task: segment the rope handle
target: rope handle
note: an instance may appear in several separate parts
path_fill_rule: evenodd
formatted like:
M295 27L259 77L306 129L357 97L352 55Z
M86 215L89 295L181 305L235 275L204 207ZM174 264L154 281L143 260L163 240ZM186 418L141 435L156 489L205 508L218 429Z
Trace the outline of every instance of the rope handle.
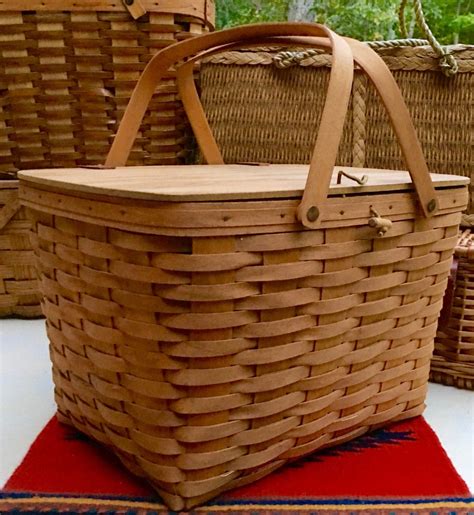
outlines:
M452 54L437 41L426 21L423 10L421 0L413 0L413 5L418 26L426 38L428 42L440 59L440 68L445 75L449 77L455 75L458 70L458 63ZM407 29L405 19L405 11L408 1L409 0L401 0L398 14L401 36L402 34L402 38L407 38Z
M424 16L421 0L413 0L416 19L419 27L427 39L420 39L408 38L408 35L405 20L405 11L408 0L401 0L400 6L398 12L400 28L402 39L375 41L367 41L366 44L373 49L404 47L408 46L414 47L430 45L439 58L440 62L440 67L443 74L449 77L453 76L458 72L459 66L454 56L444 47L442 47L433 34L428 25ZM297 65L306 59L312 57L319 55L318 51L312 49L303 51L284 51L280 52L273 57L273 61L276 67L282 69Z

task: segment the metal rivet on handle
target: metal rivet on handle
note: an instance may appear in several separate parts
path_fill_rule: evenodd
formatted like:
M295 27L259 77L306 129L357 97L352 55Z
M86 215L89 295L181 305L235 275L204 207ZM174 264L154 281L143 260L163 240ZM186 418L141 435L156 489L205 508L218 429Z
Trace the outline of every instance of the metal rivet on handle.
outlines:
M311 222L315 222L319 217L319 209L315 206L313 206L309 208L307 212L307 219Z
M427 206L428 212L432 213L432 212L436 210L437 204L435 199L431 199L428 204Z

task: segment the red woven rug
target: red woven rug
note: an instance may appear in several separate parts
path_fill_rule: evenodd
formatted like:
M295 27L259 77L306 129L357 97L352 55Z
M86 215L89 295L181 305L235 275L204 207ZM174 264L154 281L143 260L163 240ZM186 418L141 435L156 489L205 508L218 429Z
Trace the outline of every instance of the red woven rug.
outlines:
M333 449L320 452L289 465L252 485L225 494L192 512L198 514L252 515L298 513L307 515L344 513L391 514L474 514L474 503L464 482L457 473L441 446L436 436L421 416L409 421L395 424ZM34 443L23 462L8 481L0 495L0 513L20 514L29 513L79 513L112 515L119 514L150 514L161 515L169 512L161 503L159 498L147 485L124 470L113 455L68 426L64 426L52 419Z

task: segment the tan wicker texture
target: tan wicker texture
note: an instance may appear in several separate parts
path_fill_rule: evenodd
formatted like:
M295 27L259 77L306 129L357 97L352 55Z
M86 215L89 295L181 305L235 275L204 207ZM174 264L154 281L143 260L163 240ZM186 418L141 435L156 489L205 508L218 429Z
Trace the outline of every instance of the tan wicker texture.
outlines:
M29 317L41 316L40 299L38 288L34 255L29 242L29 234L31 223L27 218L24 208L21 208L18 198L18 181L12 180L4 180L0 179L0 317L12 316Z
M431 380L448 385L474 390L474 234L469 230L464 230L461 235L455 250L455 258L457 262L457 269L453 305L448 325L438 331L435 343L435 349L432 363Z
M329 56L322 54L302 60L300 65L280 70L274 65L275 56L281 53L279 49L260 49L231 52L212 57L202 66L201 75L202 101L210 123L226 162L242 162L307 163L311 153L314 132L317 128L329 75L328 68ZM438 58L430 47L381 48L376 50L390 68L399 85L412 116L430 171L434 172L456 174L472 177L474 173L474 46L459 45L451 48L459 67L457 74L448 78L441 73ZM344 165L399 169L405 167L392 129L371 85L362 74L358 74L354 84L352 104L348 114L344 138L337 163Z
M156 51L176 41L198 34L212 26L214 18L214 8L212 0L139 0L147 14L135 20L122 0L35 1L0 0L0 171L102 164L108 152L112 138L137 80L148 60ZM187 128L186 117L178 100L173 76L171 72L155 95L131 156L131 164L156 164L184 162L187 154Z

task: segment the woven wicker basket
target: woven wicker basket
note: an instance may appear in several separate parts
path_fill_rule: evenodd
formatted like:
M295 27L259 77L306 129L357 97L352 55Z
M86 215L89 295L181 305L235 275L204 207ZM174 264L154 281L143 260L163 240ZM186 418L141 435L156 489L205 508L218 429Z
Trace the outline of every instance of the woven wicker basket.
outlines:
M132 1L112 0L34 0L0 0L0 171L11 173L23 169L98 165L104 162L112 139L135 84L150 57L162 47L212 28L214 17L213 0L136 0ZM151 105L152 109L145 118L129 160L135 164L156 164L184 162L191 146L187 142L188 128L185 115L177 96L173 74L169 73L167 79L156 92ZM0 316L14 314L25 316L39 314L38 292L34 290L34 276L28 264L12 263L11 258L19 249L26 260L28 246L25 233L13 228L3 240L0 279L7 282L0 291L1 299ZM30 304L34 298L37 303L36 309ZM24 302L30 307L18 308Z
M434 381L467 389L474 390L474 234L468 229L462 232L455 250L456 272L454 294L449 320L446 326L439 330L435 342L435 353L433 357L430 379Z
M254 481L293 459L320 448L346 441L388 422L418 415L423 410L434 336L461 214L468 201L467 178L446 175L430 176L406 108L395 82L376 54L357 42L347 42L322 26L307 24L274 24L243 27L197 37L165 49L152 60L139 81L111 149L104 170L56 170L21 172L21 198L32 216L60 417L112 448L130 470L147 478L174 511L188 508L228 489ZM184 103L205 159L215 166L162 167L123 167L156 84L171 66L189 56L237 42L275 44L294 34L315 37L310 44L333 47L333 75L309 173L304 165L225 165L206 126L191 77L193 59L178 68ZM385 170L343 169L340 184L330 183L351 90L353 63L351 54L373 79L396 127L411 173ZM367 174L368 182L361 186L350 181L353 175Z
M311 154L311 137L317 129L323 104L321 93L327 86L330 57L322 52L298 61L297 65L287 69L279 69L275 63L283 55L280 50L267 48L233 51L210 58L201 68L201 85L203 105L226 162L230 163L248 161L278 163L307 163ZM403 94L417 131L429 168L433 172L474 176L474 148L472 137L474 94L474 46L460 45L449 48L458 62L458 73L452 77L446 77L441 72L438 57L430 47L392 47L375 49L391 70ZM337 161L340 165L399 169L405 165L392 128L373 88L362 73L357 72L343 140Z
M68 167L103 164L112 139L137 80L149 59L156 51L172 43L202 32L212 25L214 18L213 0L136 0L129 2L121 0L0 0L0 138L0 172L36 168ZM169 75L154 97L151 112L145 117L142 129L131 154L131 164L173 164L185 159L186 117L177 97L173 76Z
M34 255L29 242L29 234L31 223L27 218L24 208L21 208L18 198L18 181L5 178L0 174L0 317L9 316L32 317L41 316L40 297L36 276L35 262Z

